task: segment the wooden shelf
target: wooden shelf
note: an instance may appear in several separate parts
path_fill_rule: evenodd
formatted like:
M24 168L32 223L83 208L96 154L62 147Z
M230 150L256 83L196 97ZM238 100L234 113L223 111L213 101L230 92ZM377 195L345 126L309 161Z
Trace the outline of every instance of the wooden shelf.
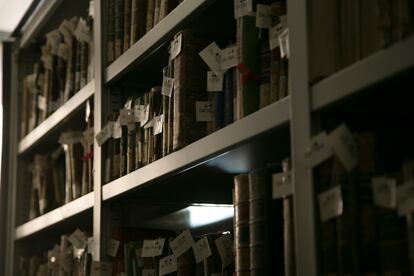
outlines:
M84 87L72 97L32 131L21 140L18 145L18 154L23 154L36 144L49 133L53 129L63 122L67 117L77 111L86 100L91 97L94 93L94 82L93 80Z
M67 219L85 211L93 207L94 203L94 191L88 194L77 199L65 205L55 209L45 214L34 219L19 226L15 230L15 240L20 240L54 225L55 225Z

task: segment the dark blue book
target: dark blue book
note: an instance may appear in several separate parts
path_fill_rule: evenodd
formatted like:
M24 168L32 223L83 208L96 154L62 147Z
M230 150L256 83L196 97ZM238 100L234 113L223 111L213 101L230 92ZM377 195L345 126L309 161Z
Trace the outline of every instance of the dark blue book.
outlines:
M230 124L234 121L234 104L235 76L235 69L231 67L224 75L224 125L226 126Z

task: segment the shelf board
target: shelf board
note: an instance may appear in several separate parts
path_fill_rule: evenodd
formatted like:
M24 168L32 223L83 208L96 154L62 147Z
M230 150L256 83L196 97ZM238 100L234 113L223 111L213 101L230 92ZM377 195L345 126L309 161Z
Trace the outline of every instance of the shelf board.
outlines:
M17 227L15 231L15 240L20 240L40 231L57 224L71 217L89 209L93 207L94 201L94 192L92 192L75 200L65 205L55 209L47 213L32 220Z
M108 200L123 194L136 188L150 181L155 180L172 173L181 172L185 171L193 167L209 162L209 166L222 167L228 167L237 166L243 169L242 153L236 151L232 154L227 154L232 148L239 147L244 143L268 131L276 129L287 124L290 120L290 98L286 98L278 102L274 103L203 138L146 166L107 184L102 187L103 200ZM212 159L222 156L222 160L218 161ZM242 149L246 152L252 149ZM233 171L229 173L237 173Z
M184 21L187 21L192 18L208 5L214 2L216 0L193 0L189 1L184 1L140 39L130 48L111 64L109 66L106 71L106 83L112 82L124 75L133 66L141 61L153 51L173 36L177 32Z
M318 110L372 86L380 82L388 79L407 70L414 68L414 35L411 36L360 61L346 68L319 82L312 86L311 91L312 108L314 111Z
M74 95L64 104L60 107L44 121L39 125L19 142L18 149L18 154L23 154L29 149L37 143L54 128L62 122L66 117L70 115L76 110L89 98L94 94L94 81L92 80L84 87L78 92Z
M41 1L35 9L33 13L28 19L25 23L23 27L22 34L19 47L21 48L25 48L39 32L46 23L48 19L52 16L54 11L56 10L63 1L64 0L45 0Z

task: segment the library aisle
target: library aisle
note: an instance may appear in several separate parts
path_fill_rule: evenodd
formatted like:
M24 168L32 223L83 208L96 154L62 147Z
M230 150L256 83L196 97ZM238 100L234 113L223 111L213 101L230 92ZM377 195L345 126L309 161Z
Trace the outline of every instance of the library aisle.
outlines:
M17 22L4 33L0 18L0 87L3 111L0 200L0 275L11 276L241 276L348 275L405 276L414 275L414 133L410 128L414 114L414 96L409 92L414 74L414 0L408 0L71 0L26 0L17 13L14 4L8 9Z

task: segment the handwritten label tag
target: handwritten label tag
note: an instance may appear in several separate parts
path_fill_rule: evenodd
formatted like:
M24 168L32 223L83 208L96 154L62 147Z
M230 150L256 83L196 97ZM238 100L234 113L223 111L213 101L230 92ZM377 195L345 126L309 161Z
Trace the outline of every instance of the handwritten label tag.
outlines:
M279 24L270 28L269 31L269 42L270 50L272 50L278 47L279 47L279 37L283 32L286 28L282 23Z
M118 117L118 118L113 124L112 137L115 139L120 139L122 136L122 129L120 123L120 117Z
M239 62L238 53L238 47L236 46L231 46L221 50L220 59L221 67L221 71L226 71L226 70L231 68L237 66Z
M291 172L284 172L280 173L274 174L272 176L272 191L273 199L277 199L286 197L291 195L294 193L293 186L291 178Z
M312 138L311 143L305 155L310 168L311 167L312 168L320 164L324 161L328 159L333 156L333 151L328 141L327 135L326 132L322 132Z
M172 95L174 84L174 78L166 77L168 76L163 76L162 88L161 93L162 94L166 96L171 97Z
M134 121L137 122L141 122L141 115L144 114L145 110L145 105L135 105L134 108Z
M178 236L178 237L170 242L170 248L172 249L173 253L177 258L187 251L189 249L194 245L194 241L192 237L191 233L188 229L184 231Z
M87 129L83 132L83 136L88 145L89 145L93 144L94 138L94 129L95 128L91 127Z
M290 30L286 29L279 35L279 42L281 54L281 58L285 58L283 57L289 58L290 54L289 45L289 31Z
M83 133L80 131L69 131L61 133L61 134L58 140L58 143L61 144L73 144L80 143L83 137Z
M355 142L351 132L345 124L342 124L333 131L328 135L328 139L329 143L341 162L343 164L347 171L351 171L357 164L357 150Z
M112 137L113 123L114 122L108 122L102 130L96 135L96 139L98 143L99 146L102 146L108 139Z
M142 276L157 276L156 274L156 270L154 269L143 269L142 272Z
M180 33L179 35L174 37L174 39L171 43L171 52L170 57L171 55L171 60L172 60L177 57L180 53L181 52L182 38L182 34Z
M213 71L208 71L207 74L207 91L212 92L218 92L223 90L223 83L224 77L222 73L217 73Z
M112 273L112 263L108 262L103 262L93 261L91 267L91 276L110 276Z
M341 187L340 186L336 186L336 187L330 189L320 194L319 195L319 204L321 219L322 221L326 221L328 220L342 215L343 211L343 203Z
M162 258L159 262L159 275L161 276L177 271L177 261L175 256L173 255L169 255L169 256Z
M114 239L110 239L108 243L107 254L112 257L114 257L116 256L120 245L120 241Z
M91 43L92 39L91 33L88 26L87 25L85 20L84 19L80 19L76 29L74 32L74 36L81 42Z
M212 42L212 43L202 50L199 54L203 60L209 67L212 70L217 73L221 73L222 69L221 64L221 50L215 42Z
M142 113L141 114L141 127L147 124L147 123L149 119L149 105L146 105Z
M213 111L211 102L207 101L196 101L196 121L201 122L208 122L212 121L213 117Z
M256 27L259 28L271 28L272 26L272 13L271 6L269 5L257 4L256 7Z
M382 177L374 177L372 180L372 185L374 200L375 205L387 208L395 209L397 206L397 183L396 179L392 178Z
M82 248L84 248L87 242L87 237L81 230L77 229L68 237L68 241L75 247L79 249Z
M94 241L93 237L89 237L87 240L87 253L89 254L93 254L94 242Z
M229 235L226 234L215 240L215 243L219 253L222 263L223 268L227 267L229 265L234 262L233 242L232 241Z
M253 1L251 0L234 0L234 11L235 19L239 18L243 16L248 15L253 12Z
M121 109L120 112L119 118L119 122L120 126L126 126L131 123L134 123L134 111L131 109Z
M59 46L57 55L64 60L67 60L69 56L69 46L66 44L61 43Z
M209 244L208 238L206 236L195 243L193 247L194 256L195 256L196 263L200 263L201 262L205 259L212 255L211 250Z
M160 115L155 117L154 120L153 125L154 123L154 135L157 135L162 133L163 131L164 118L164 114L162 114Z
M398 212L400 216L406 215L411 213L414 209L414 180L411 180L402 185L397 188L397 200Z
M165 238L158 238L160 239L152 240L144 240L141 256L142 257L152 257L159 256L162 254L164 246L165 240Z
M39 95L37 99L38 100L38 104L37 105L40 110L45 111L47 107L46 98L43 96Z

